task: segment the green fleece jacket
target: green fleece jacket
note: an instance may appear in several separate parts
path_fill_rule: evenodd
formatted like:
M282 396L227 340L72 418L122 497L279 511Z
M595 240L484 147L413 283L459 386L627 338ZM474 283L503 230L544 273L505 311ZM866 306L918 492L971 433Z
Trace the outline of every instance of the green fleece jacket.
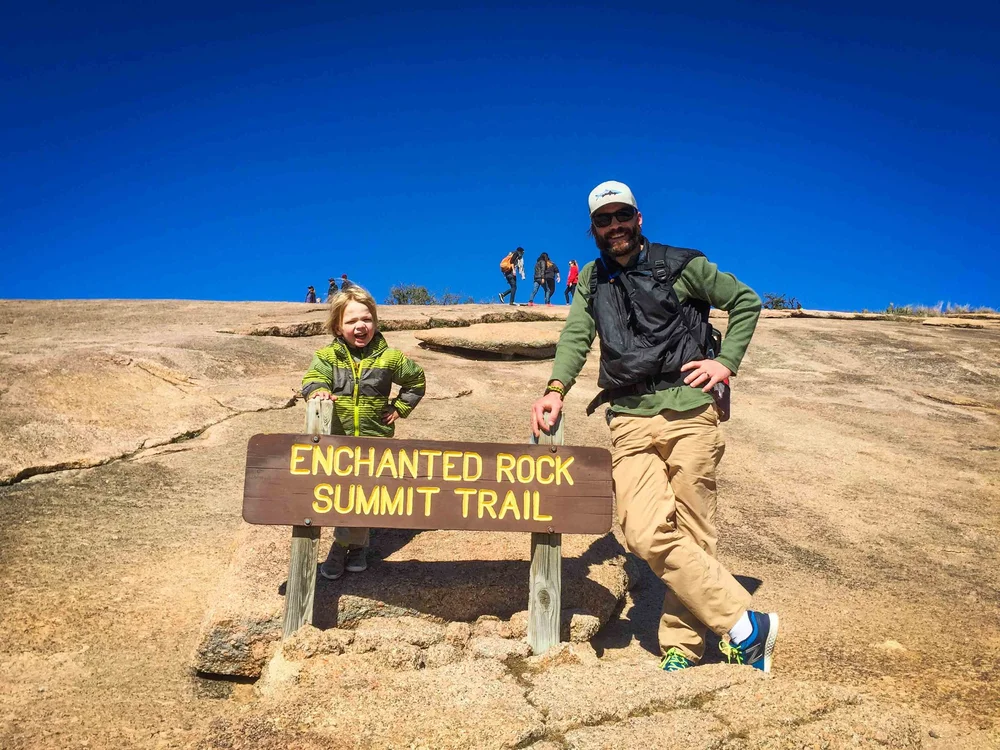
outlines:
M355 436L392 437L396 426L382 422L383 415L393 408L404 418L409 415L425 393L425 377L423 369L396 349L389 348L381 333L377 334L362 351L351 350L343 340L338 339L314 354L311 364L302 381L302 392L305 399L321 389L336 395L334 433ZM390 399L393 382L401 387L396 399Z
M674 290L681 304L689 298L704 300L715 307L730 312L727 332L717 359L736 374L753 335L761 311L761 300L753 290L730 274L720 272L715 264L701 256L690 261L674 284ZM596 263L590 262L581 270L576 294L558 343L551 378L563 383L568 392L582 369L596 334L596 326L589 309L590 281ZM712 402L712 396L698 388L682 386L647 394L616 399L609 405L613 412L649 416L665 410L686 411Z

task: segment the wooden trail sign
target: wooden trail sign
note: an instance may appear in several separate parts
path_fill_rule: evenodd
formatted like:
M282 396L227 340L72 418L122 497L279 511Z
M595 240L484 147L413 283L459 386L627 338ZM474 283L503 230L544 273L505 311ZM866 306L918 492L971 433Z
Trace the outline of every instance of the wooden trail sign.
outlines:
M384 439L321 435L260 434L249 440L244 491L243 517L248 523L318 527L325 526L600 534L610 531L612 508L611 460L609 452L601 448Z
M287 638L313 619L320 527L336 525L429 529L458 529L531 532L528 643L536 655L559 643L561 608L561 533L605 534L610 528L612 497L610 454L604 449L563 447L563 419L530 446L429 441L403 441L331 436L333 403L316 399L306 403L306 435L255 435L248 446L243 514L247 523L293 525L282 637Z

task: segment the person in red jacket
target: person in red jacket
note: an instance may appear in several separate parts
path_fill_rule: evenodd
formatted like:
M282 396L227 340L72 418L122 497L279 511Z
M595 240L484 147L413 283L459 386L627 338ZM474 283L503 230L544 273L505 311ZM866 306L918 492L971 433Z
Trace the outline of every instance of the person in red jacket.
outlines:
M578 281L579 271L577 263L575 260L570 260L567 281L567 285L564 292L567 304L571 304L577 287Z

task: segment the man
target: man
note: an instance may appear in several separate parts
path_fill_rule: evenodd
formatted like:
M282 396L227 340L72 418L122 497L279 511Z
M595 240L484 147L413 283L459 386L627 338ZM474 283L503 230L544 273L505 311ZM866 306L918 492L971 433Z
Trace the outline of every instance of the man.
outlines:
M316 303L317 297L314 287L310 285L307 289L307 293L305 299L305 303Z
M509 305L514 305L517 286L517 275L519 271L522 280L525 280L523 261L524 249L519 246L511 253L504 257L500 264L500 268L510 289L498 293L499 301L503 304L508 294L510 297Z
M340 290L343 291L353 287L357 286L355 283L349 280L346 273L341 276Z
M578 288L557 347L551 380L531 411L534 434L557 421L565 398L582 368L595 335L600 335L601 357L598 385L603 389L587 411L608 402L606 417L611 430L613 475L618 519L630 550L644 559L668 587L659 626L660 668L670 672L695 665L704 655L706 627L714 631L729 662L745 663L769 672L779 623L777 615L750 611L750 595L715 557L716 470L725 448L711 391L736 373L752 336L762 307L758 295L731 275L719 272L699 251L653 244L642 235L642 218L630 188L615 181L600 184L589 196L592 234L601 256L581 269ZM707 314L711 305L730 312L727 336L716 358Z
M327 302L329 302L338 290L338 285L336 280L334 277L330 277L327 297Z

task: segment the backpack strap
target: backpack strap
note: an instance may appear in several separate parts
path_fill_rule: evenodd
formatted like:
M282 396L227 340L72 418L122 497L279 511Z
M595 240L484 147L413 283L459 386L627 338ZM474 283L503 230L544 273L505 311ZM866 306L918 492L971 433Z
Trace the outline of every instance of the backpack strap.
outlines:
M602 256L598 256L594 263L593 269L589 278L589 285L587 301L587 307L592 315L594 301L596 296L600 274L602 269L605 274L609 275L607 266Z
M695 258L703 256L701 252L693 249L660 244L651 242L648 249L647 260L652 276L659 283L672 285L681 274L688 263Z
M650 263L652 275L655 281L661 284L667 283L669 276L666 259L668 248L671 246L654 243L650 244L648 259Z

